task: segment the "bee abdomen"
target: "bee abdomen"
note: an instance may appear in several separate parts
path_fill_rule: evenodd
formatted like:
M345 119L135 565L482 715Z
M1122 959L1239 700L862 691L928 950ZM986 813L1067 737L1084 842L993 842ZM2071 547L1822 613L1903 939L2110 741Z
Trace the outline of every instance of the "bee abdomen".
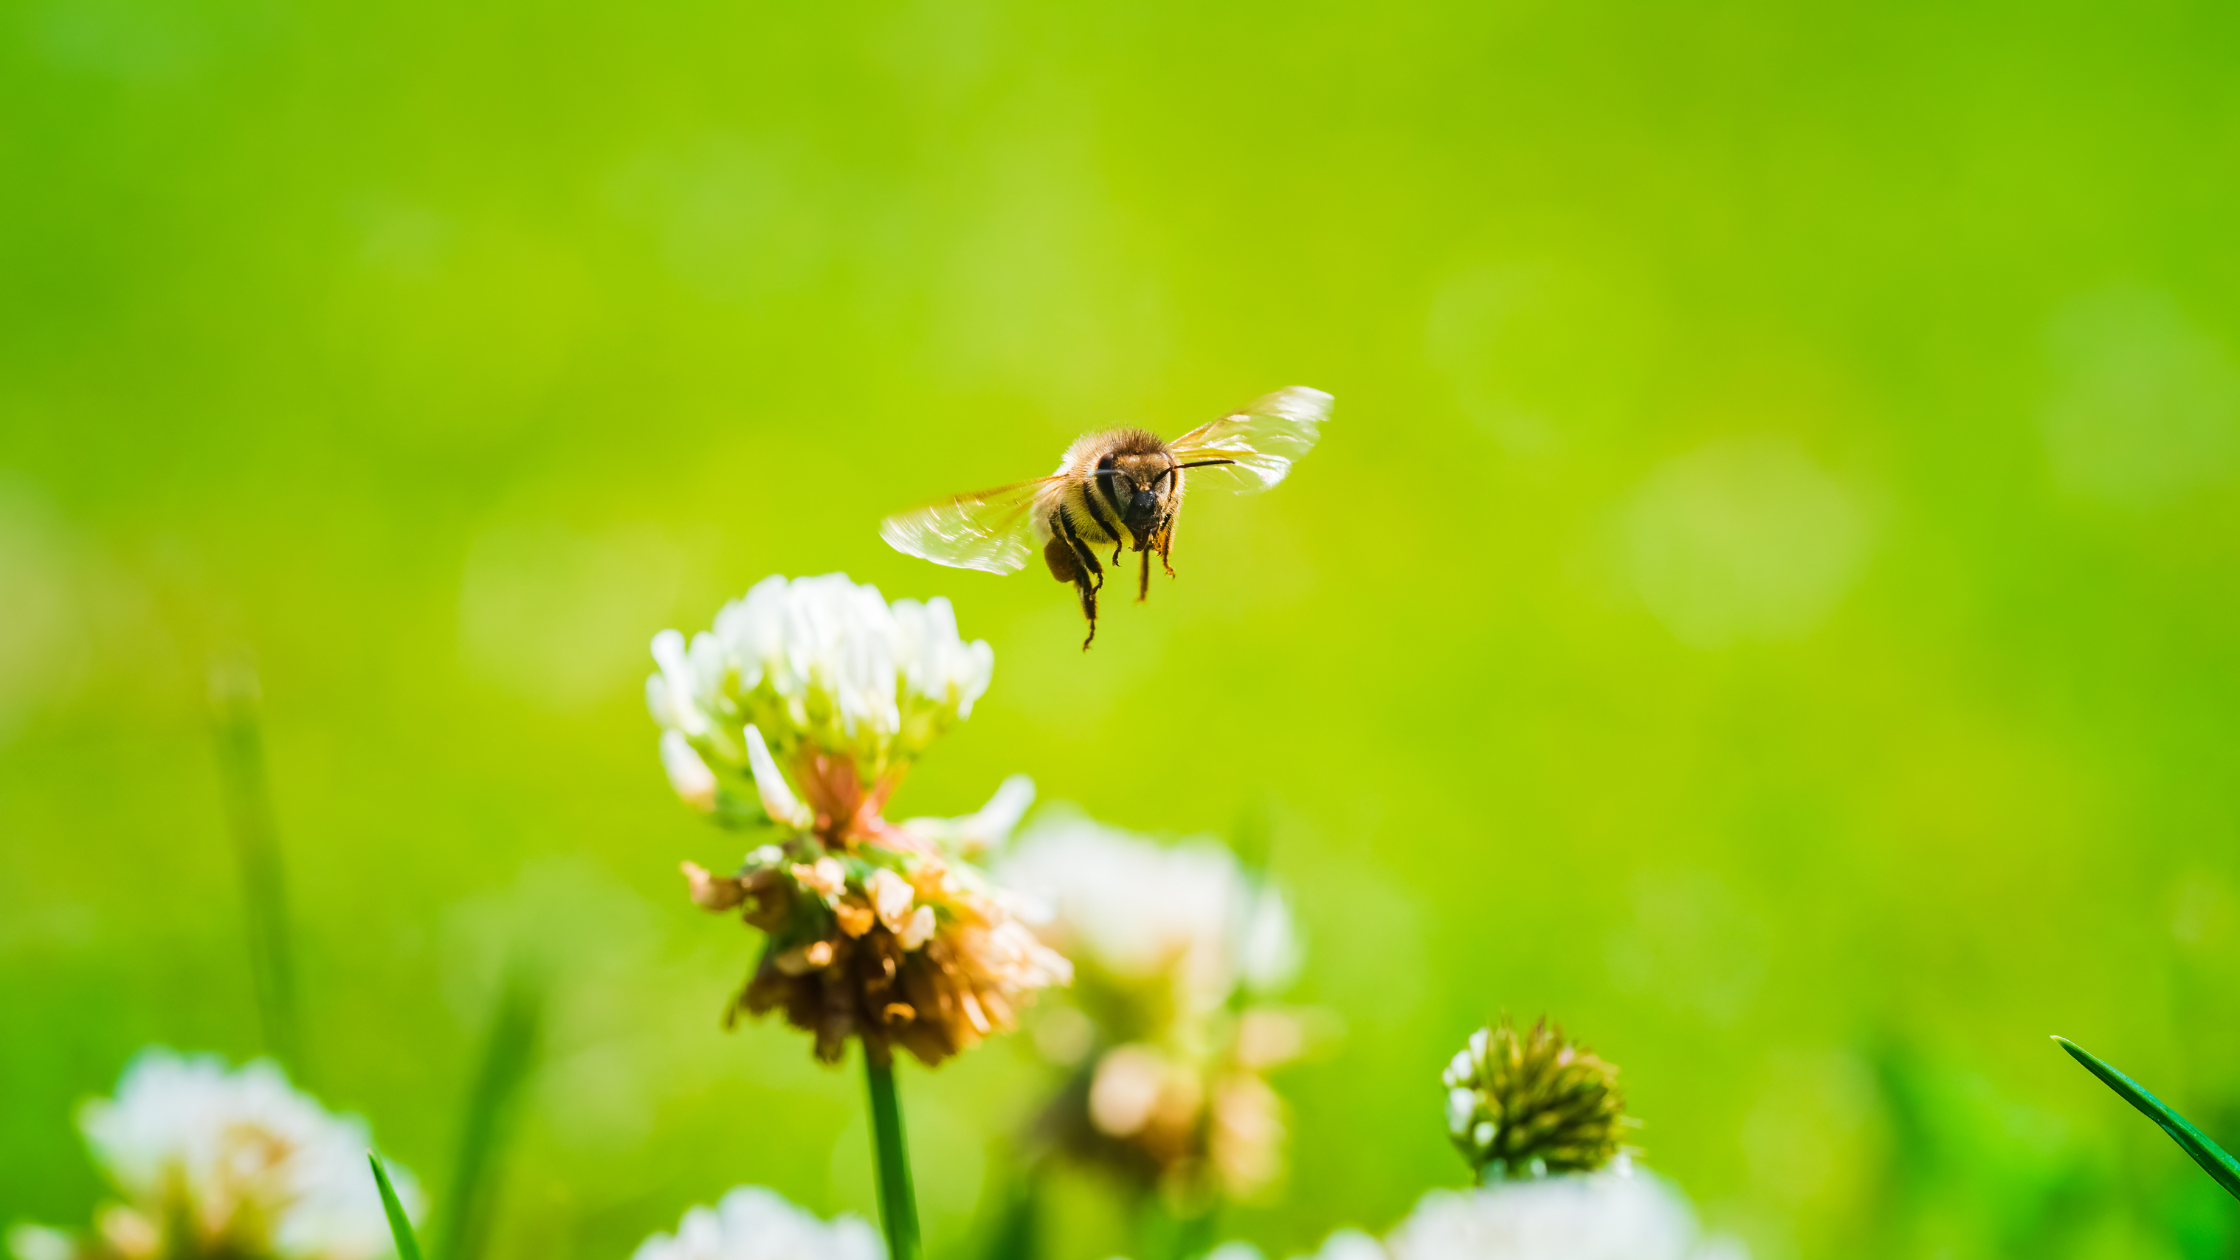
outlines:
M1072 548L1064 538L1053 536L1046 543L1043 550L1046 563L1055 579L1067 583L1078 582L1083 575Z

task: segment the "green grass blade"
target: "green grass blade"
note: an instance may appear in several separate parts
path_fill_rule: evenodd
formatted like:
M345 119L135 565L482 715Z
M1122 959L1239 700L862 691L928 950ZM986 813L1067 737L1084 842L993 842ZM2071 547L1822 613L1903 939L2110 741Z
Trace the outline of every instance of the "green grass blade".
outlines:
M1042 1210L1039 1177L1032 1169L1021 1172L1003 1196L985 1254L987 1260L1030 1260L1040 1253L1038 1243Z
M408 1217L386 1173L383 1163L376 1152L369 1150L368 1157L393 1237L399 1260L422 1260L422 1255Z
M545 984L541 968L518 960L508 968L475 1082L467 1099L449 1196L443 1202L436 1260L475 1260L485 1252L495 1214L504 1156L522 1093L534 1069L543 1016Z
M2124 1074L2063 1037L2055 1036L2054 1040L2084 1067L2138 1110L2156 1123L2198 1164L2229 1193L2240 1199L2240 1163L2181 1116Z
M246 662L235 659L212 668L210 681L213 727L224 799L243 887L254 987L267 1047L301 1083L309 1077L299 1011L291 929L278 828L271 799L260 720L260 690L256 674Z

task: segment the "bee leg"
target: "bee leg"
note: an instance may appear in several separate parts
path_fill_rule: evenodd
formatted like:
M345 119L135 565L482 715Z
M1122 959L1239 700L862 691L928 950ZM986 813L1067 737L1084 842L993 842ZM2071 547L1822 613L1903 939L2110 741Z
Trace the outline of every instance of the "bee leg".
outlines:
M1081 539L1069 520L1061 514L1058 518L1062 533L1074 552L1080 566L1094 582L1095 590L1101 592L1104 579L1104 571L1092 549Z
M1087 633L1081 648L1086 652L1093 641L1096 629L1097 611L1097 589L1091 586L1085 580L1076 584L1082 610L1087 622Z
M1149 566L1152 553L1148 550L1141 552L1141 558L1139 574L1139 582L1138 603L1144 602L1147 598L1150 572Z
M1097 611L1097 596L1103 584L1104 574L1095 554L1082 541L1064 512L1060 511L1053 517L1059 533L1070 546L1077 565L1074 578L1084 615L1089 624L1088 637L1084 639L1083 650L1087 649L1094 636Z

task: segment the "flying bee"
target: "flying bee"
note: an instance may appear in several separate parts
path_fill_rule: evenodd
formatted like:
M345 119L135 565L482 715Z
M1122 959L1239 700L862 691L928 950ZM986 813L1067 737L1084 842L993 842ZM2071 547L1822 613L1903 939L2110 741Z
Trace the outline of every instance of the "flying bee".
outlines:
M1005 574L1023 569L1038 549L1055 580L1074 584L1088 628L1084 649L1093 641L1106 566L1098 557L1109 547L1111 567L1118 571L1124 546L1140 554L1138 602L1147 598L1151 558L1155 553L1168 576L1175 576L1169 558L1186 484L1249 491L1267 490L1285 479L1294 461L1311 449L1331 409L1332 396L1308 387L1279 390L1168 442L1142 429L1124 428L1086 434L1069 446L1054 475L965 495L883 519L880 535L899 551L948 566Z

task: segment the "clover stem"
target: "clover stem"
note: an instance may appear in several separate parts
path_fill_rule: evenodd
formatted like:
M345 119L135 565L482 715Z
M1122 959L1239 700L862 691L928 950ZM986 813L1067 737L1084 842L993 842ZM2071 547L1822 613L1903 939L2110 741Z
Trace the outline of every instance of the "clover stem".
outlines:
M919 1228L900 1104L895 1085L891 1060L883 1062L867 1049L864 1057L869 1091L881 1222L887 1239L889 1260L919 1260L921 1250Z

